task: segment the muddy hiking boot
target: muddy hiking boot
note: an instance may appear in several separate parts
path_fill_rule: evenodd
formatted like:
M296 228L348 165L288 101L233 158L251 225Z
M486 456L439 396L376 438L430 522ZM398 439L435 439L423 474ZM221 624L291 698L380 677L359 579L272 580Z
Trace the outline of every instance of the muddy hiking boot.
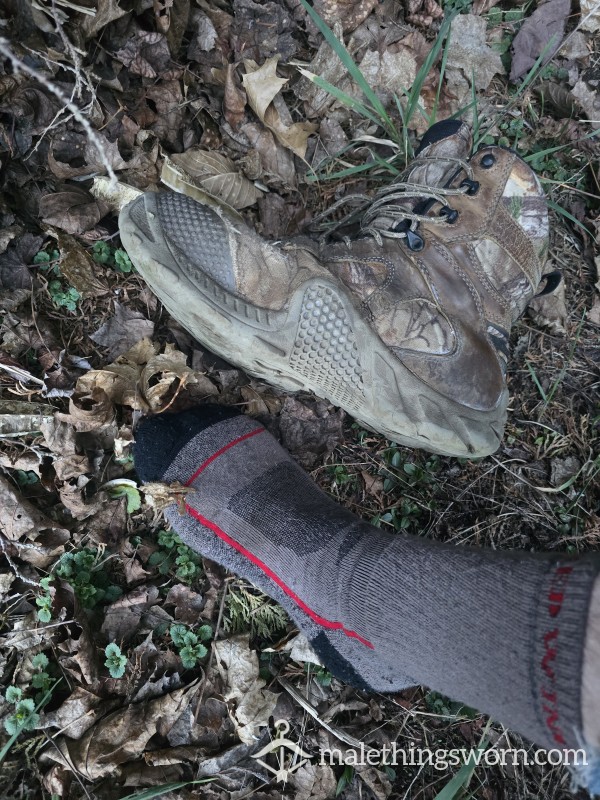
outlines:
M287 391L308 390L339 405L364 425L401 444L455 456L484 456L497 450L505 426L508 395L505 376L510 328L542 284L548 241L548 214L540 184L531 169L513 151L493 146L484 147L471 157L472 140L469 127L457 121L444 121L429 128L410 167L400 177L371 197L353 196L343 199L352 207L346 218L336 222L340 241L326 243L304 237L288 242L269 242L229 215L176 193L145 193L123 209L119 220L122 242L138 270L174 318L210 350L255 376ZM344 226L358 219L359 231L344 237Z

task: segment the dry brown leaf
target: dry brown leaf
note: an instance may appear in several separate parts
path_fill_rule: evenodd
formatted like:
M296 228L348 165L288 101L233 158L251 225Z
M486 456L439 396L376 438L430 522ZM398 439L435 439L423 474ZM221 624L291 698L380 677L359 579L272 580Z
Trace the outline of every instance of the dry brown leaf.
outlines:
M293 772L289 777L289 783L295 789L294 796L294 800L325 800L336 798L336 792L337 780L331 766L327 765L315 764L309 762Z
M237 210L254 204L262 193L254 184L238 172L233 162L228 158L219 153L205 151L198 148L192 148L184 153L171 156L169 160L179 171L182 177L190 182L192 187L196 186L216 199ZM201 197L197 198L202 201Z
M448 79L451 88L461 89L465 92L471 92L471 83L474 75L475 87L478 91L487 89L495 74L504 74L505 70L499 54L488 45L486 39L486 20L481 17L470 14L462 14L455 17L451 26L451 36L447 59Z
M576 118L580 116L580 105L570 90L565 87L550 81L542 81L536 91L536 93L544 103L549 104L554 109L555 115L561 118Z
M80 25L86 39L92 38L106 25L118 19L128 12L120 8L116 0L98 0L97 7L94 15L81 14L81 21Z
M443 11L439 4L433 0L407 0L407 22L424 28L429 29L434 21L443 17Z
M8 480L0 475L0 529L4 537L12 543L20 558L37 567L44 568L54 561L63 551L65 542L69 539L68 531L46 516L17 492ZM28 539L26 543L19 542L23 538Z
M564 335L566 332L565 324L568 316L566 305L565 288L563 280L552 293L533 299L529 305L528 312L536 324L548 330L553 334Z
M278 695L264 688L266 682L259 677L259 667L257 653L250 649L248 634L214 642L213 646L217 667L228 688L224 696L226 700L232 701L230 714L241 742L250 745L256 743L257 733L260 728L268 726L270 717L275 707Z
M259 156L261 167L267 177L274 177L281 180L286 185L292 188L296 188L297 176L292 153L277 141L270 131L255 123L247 123L242 126L242 130Z
M571 0L548 0L534 11L525 21L515 37L512 46L513 55L510 74L510 81L516 81L528 72L541 54L545 54L542 63L547 63L554 56L564 36L565 26L571 7Z
M70 234L48 227L48 233L56 239L60 253L59 267L63 276L84 298L108 293L109 288L97 278L95 273L99 271L99 267L86 250Z
M580 0L579 4L580 8L581 19L580 26L581 29L596 34L600 31L600 3L596 0Z
M165 737L199 687L197 683L145 703L135 704L104 717L78 740L74 741L61 737L55 740L59 753L54 750L48 750L48 758L76 769L79 774L91 781L107 776L114 777L120 765L136 760L143 754L150 739L157 733Z
M154 323L146 318L140 313L133 310L115 301L115 315L108 320L89 337L97 344L108 349L107 357L112 360L125 353L139 341L146 338L150 339L154 332Z
M177 390L188 382L195 383L194 370L186 365L186 356L178 350L173 344L167 343L163 354L154 355L144 367L141 374L141 390L151 410L158 411L165 403L165 399L172 390Z
M600 91L592 89L583 79L579 79L572 90L573 96L577 99L584 111L584 116L589 123L595 126L600 125Z
M71 739L78 739L96 722L94 711L102 702L102 698L88 691L82 687L76 687L72 693L62 704L59 708L44 715L43 722L44 727L57 727Z
M233 129L236 129L244 118L247 98L245 92L241 89L234 64L228 64L226 72L224 92L224 114L227 121Z
M274 100L288 80L277 77L276 70L279 56L275 56L266 60L260 68L254 69L251 62L245 62L247 71L242 79L248 98L248 102L257 116L274 134L283 146L288 148L301 158L305 157L308 137L317 130L317 126L311 123L305 122L286 124L282 119L280 111L274 106Z
M70 187L66 190L46 195L41 198L39 206L40 216L46 224L60 228L68 233L76 235L80 234L95 226L108 211L108 205L101 200L97 200L85 191L76 187Z
M315 0L314 6L316 11L322 16L331 28L336 22L341 23L344 32L351 32L364 22L371 12L378 4L379 0Z

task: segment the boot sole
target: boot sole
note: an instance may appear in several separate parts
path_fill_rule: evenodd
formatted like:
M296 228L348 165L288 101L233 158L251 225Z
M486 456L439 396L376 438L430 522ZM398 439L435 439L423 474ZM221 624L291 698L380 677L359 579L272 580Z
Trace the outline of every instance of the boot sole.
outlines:
M130 216L127 205L121 212L119 222L121 240L135 266L170 314L207 348L248 373L288 392L309 391L343 408L364 426L402 445L426 449L437 454L472 458L486 456L498 449L505 425L508 394L505 390L496 408L488 411L474 410L451 401L426 385L386 348L333 280L313 278L295 290L284 310L276 311L256 307L225 290L205 273L193 284L174 258L168 265L152 257L153 244Z

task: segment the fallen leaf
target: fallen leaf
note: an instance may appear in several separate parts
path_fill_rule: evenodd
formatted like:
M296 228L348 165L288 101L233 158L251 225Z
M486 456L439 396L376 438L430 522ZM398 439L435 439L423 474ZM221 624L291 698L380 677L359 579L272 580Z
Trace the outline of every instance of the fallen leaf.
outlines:
M307 122L302 122L287 124L282 120L280 112L276 108L273 102L288 80L277 77L276 70L279 56L275 56L266 60L260 68L253 69L249 61L245 62L247 73L242 77L243 85L246 90L249 104L258 117L274 134L280 142L301 158L305 157L308 137L317 130L317 126Z
M583 109L586 121L595 126L600 125L600 91L591 89L584 79L579 79L572 90L572 94L576 98Z
M241 129L259 156L262 169L266 175L280 180L288 187L295 188L297 183L297 176L292 153L277 141L271 132L255 123L245 123Z
M108 349L107 357L112 361L129 350L138 342L145 338L150 339L154 332L154 323L146 318L139 312L135 311L115 301L115 315L109 319L98 329L89 336L97 344Z
M579 6L580 8L580 21L579 26L582 30L597 34L600 30L600 3L596 0L580 0Z
M407 22L414 25L427 29L429 29L435 20L443 18L443 11L439 4L433 0L407 0Z
M93 712L102 702L102 698L82 687L76 687L72 693L62 704L59 708L45 714L42 723L43 727L57 727L71 739L79 739L96 721L96 716Z
M224 94L224 114L227 121L233 129L236 129L244 118L247 98L245 92L241 89L234 64L228 64L226 71Z
M325 800L336 797L336 792L337 780L331 766L311 763L309 762L293 772L288 779L291 786L295 789L294 800Z
M134 636L140 626L143 615L158 599L159 593L155 586L150 585L138 587L114 602L106 608L104 621L100 630L108 641L127 642Z
M46 516L29 501L16 491L8 480L0 475L0 528L5 538L10 541L21 559L39 568L45 568L54 561L63 552L65 543L69 538L68 531ZM20 543L23 538L27 539L27 543Z
M294 397L285 397L284 405L278 420L282 443L296 458L306 468L312 468L320 455L332 451L343 438L343 412L339 409L333 410L326 401L311 398L301 401Z
M76 235L84 232L95 226L108 211L108 206L101 200L96 200L85 191L76 187L69 187L68 189L52 194L48 194L41 198L39 208L40 216L45 223L62 229L68 233Z
M60 253L59 269L63 276L84 298L107 293L110 289L98 279L95 273L99 271L99 268L87 251L82 247L76 239L67 233L49 227L48 233L56 239Z
M529 71L541 54L545 53L542 63L547 63L555 55L564 36L565 26L571 7L571 0L547 0L534 11L525 21L515 37L512 46L513 55L510 74L510 81L515 82Z
M174 165L179 174L179 178L182 183L187 184L192 188L197 187L223 203L237 210L253 205L263 193L255 187L253 183L238 172L233 162L228 158L219 153L205 151L198 148L193 148L182 154L173 154L169 160L165 159L165 165L161 179L172 188L178 188L172 185L173 179L169 174L170 165ZM194 193L186 191L190 196L194 197ZM202 196L195 198L202 202Z
M129 706L104 717L78 740L72 741L65 737L55 738L56 749L48 751L48 758L75 769L84 777L93 781L103 777L115 777L115 771L121 765L139 758L143 754L150 739L156 734L166 736L173 725L198 689L199 685L195 684L149 701Z
M564 281L561 282L554 291L546 295L533 299L530 304L528 309L528 313L537 325L548 330L553 334L562 335L566 334L565 324L568 316L566 305L565 290Z
M199 9L194 9L192 13L191 22L191 27L193 30L193 37L188 48L187 57L193 60L198 60L201 53L209 52L214 49L218 38L218 33L213 23L206 13Z
M31 289L32 277L28 268L37 252L39 251L44 240L43 237L35 236L30 233L26 233L18 239L12 241L0 256L0 288L8 290L21 289Z
M269 725L269 719L275 707L278 695L265 688L265 681L259 677L258 655L249 646L249 635L242 635L214 642L213 649L218 670L227 687L224 700L233 701L230 713L240 740L249 745L256 743L258 729Z
M486 20L481 17L470 14L460 14L455 17L451 26L451 37L448 49L447 68L449 72L448 79L450 86L465 91L469 91L473 79L477 90L486 90L496 74L504 74L505 70L499 54L492 49L486 42L486 33L487 27Z
M315 0L314 7L317 12L327 23L331 28L336 22L341 24L344 32L352 32L362 24L372 11L378 4L379 0Z
M97 6L94 15L85 14L81 14L81 21L80 25L86 39L94 37L103 27L125 15L128 12L120 8L116 0L98 0Z

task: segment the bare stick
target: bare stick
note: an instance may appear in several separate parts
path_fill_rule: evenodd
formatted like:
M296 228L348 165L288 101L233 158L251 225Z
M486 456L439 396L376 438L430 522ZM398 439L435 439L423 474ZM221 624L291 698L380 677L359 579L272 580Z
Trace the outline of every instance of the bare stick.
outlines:
M84 129L89 139L95 147L111 181L113 188L117 183L117 178L107 156L102 142L78 107L64 95L62 91L48 80L44 75L29 67L12 53L5 38L0 38L0 54L9 59L16 73L21 72L26 74L36 80L57 98L68 110Z

